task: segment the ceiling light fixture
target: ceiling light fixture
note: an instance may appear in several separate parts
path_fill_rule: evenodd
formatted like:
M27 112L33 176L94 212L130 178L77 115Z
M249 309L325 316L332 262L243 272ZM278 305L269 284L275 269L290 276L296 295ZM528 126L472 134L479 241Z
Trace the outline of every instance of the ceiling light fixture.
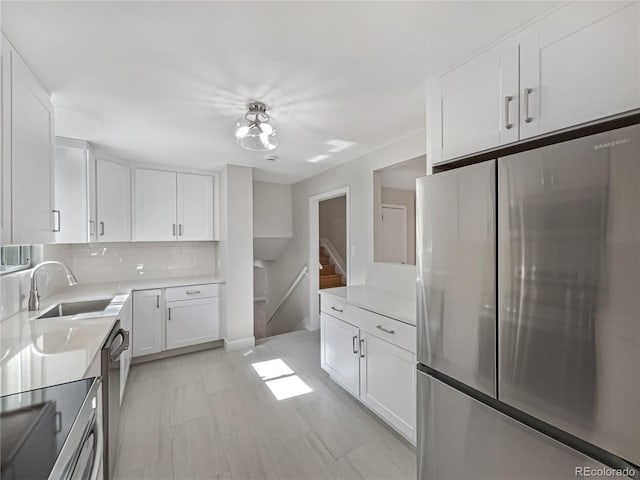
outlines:
M241 117L237 119L235 129L235 135L237 144L246 150L257 151L269 151L275 149L278 145L278 130L274 121L266 112L266 105L261 102L253 101L248 104L248 111Z

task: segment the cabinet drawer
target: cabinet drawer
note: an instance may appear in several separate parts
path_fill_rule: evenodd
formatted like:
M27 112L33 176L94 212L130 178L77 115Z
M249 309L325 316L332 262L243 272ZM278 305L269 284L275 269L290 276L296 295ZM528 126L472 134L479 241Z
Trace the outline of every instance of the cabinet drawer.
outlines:
M356 309L349 305L331 296L325 295L321 295L321 311L339 319L345 320L351 323L355 323L350 312Z
M364 331L372 335L396 345L415 354L417 350L416 327L363 309L358 308L356 313L357 317L357 325Z
M213 297L219 297L219 284L204 284L202 285L196 285L166 288L165 293L167 302L173 301L184 300Z

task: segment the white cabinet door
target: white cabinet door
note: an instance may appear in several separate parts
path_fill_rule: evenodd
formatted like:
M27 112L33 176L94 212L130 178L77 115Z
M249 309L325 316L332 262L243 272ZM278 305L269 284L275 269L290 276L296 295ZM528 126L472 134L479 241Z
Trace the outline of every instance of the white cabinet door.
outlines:
M416 355L368 333L360 331L362 341L361 350L360 376L361 380L360 391L361 400L370 408L415 443L416 439Z
M109 161L97 159L97 204L98 240L108 242L131 241L131 172L129 167Z
M87 148L88 190L88 205L89 213L88 211L89 223L89 241L94 242L98 241L97 205L96 176L96 161L91 146L87 144L88 150Z
M178 210L178 228L179 240L214 240L214 232L213 177L204 175L178 174L177 206Z
M3 179L3 202L9 201L10 205L3 206L3 216L12 218L3 218L3 240L15 244L41 244L54 242L53 223L53 194L54 114L48 93L42 87L15 50L11 48L3 35L3 66L3 158L3 176L9 176L11 180L9 186ZM10 224L11 234L6 231ZM5 188L10 188L10 192L4 192Z
M189 346L220 339L219 330L218 297L211 297L195 300L187 300L171 302L167 302L166 341L167 349Z
M172 172L140 169L135 169L135 241L160 241L175 240L177 236L176 205L176 174Z
M433 135L431 141L440 146L431 149L433 164L517 140L518 50L518 45L509 44L500 49L495 49L483 54L442 77L429 95L440 96L440 101L431 99L430 108L434 110L429 116L431 123L438 123L440 128L434 127L439 134Z
M521 139L640 107L640 21L639 6L637 2L622 8L618 2L577 2L562 9L537 26L526 42L521 43Z
M359 334L359 328L321 312L321 367L337 382L355 396L359 396L360 392L360 369L358 352Z
M129 298L120 310L119 318L121 322L121 327L129 333L129 348L123 352L120 358L120 402L122 405L122 402L126 386L127 379L132 356L132 346L133 334L132 329L133 325L132 316L132 297Z
M88 233L89 229L88 220L88 190L87 151L80 145L74 147L65 139L58 139L55 151L55 178L54 227L56 243L83 243L88 241Z
M136 291L133 295L133 333L132 331L133 343L132 354L134 357L158 352L162 351L163 313L163 301L161 289L152 290Z

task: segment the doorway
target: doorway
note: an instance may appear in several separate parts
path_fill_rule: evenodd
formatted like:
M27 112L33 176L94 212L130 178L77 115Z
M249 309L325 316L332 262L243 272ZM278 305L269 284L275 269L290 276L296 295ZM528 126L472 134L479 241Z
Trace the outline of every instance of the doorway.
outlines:
M350 285L350 254L349 187L344 187L339 189L310 197L309 224L309 329L313 330L319 328L320 323L319 308L319 289Z
M407 205L382 204L382 261L387 262L407 264Z

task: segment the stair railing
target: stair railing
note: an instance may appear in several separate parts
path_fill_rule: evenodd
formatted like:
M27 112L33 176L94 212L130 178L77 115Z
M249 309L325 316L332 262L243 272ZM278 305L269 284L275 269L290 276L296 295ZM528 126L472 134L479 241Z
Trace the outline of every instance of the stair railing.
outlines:
M272 320L285 302L293 292L304 276L308 275L308 267L309 266L305 265L296 277L289 288L272 313L266 323L268 325Z

